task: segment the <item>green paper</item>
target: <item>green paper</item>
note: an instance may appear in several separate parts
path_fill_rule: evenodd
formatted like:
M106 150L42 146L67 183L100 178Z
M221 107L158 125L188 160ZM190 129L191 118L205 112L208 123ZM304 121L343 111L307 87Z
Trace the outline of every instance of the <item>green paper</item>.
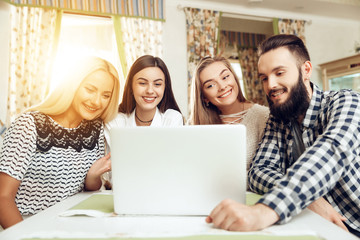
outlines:
M258 202L258 200L263 196L255 193L247 193L246 196L246 205L253 205Z
M112 213L114 212L113 199L113 195L107 194L93 194L88 198L71 208L70 210L95 210L100 211L106 213Z
M113 199L113 195L109 194L93 194L88 198L71 208L70 210L95 210L100 211L106 213L110 213L114 212ZM261 197L262 196L254 193L249 193L247 194L246 195L246 204L248 205L252 205L256 203Z

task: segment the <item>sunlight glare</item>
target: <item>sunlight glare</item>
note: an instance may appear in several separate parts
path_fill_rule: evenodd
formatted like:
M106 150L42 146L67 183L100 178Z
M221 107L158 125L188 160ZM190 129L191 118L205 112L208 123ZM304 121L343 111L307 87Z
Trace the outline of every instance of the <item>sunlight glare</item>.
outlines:
M117 70L120 77L122 77L122 72L120 66L120 62L112 23L111 19L95 17L73 15L69 14L64 14L62 18L61 33L56 57L54 62L50 86L50 91L54 90L59 82L61 82L65 76L67 70L68 68L87 56L96 56L104 59L110 62Z

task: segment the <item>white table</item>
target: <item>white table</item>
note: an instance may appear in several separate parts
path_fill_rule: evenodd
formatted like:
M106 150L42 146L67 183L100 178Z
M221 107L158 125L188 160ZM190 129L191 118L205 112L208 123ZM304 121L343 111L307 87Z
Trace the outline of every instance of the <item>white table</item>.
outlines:
M211 224L207 224L204 217L165 217L161 216L157 217L142 216L122 217L118 216L114 217L89 217L85 216L67 217L60 217L59 215L90 196L93 192L86 192L77 194L35 215L30 217L19 223L5 230L0 233L0 240L18 240L25 237L33 237L37 236L50 237L58 236L63 237L69 236L90 237L127 236L160 236L169 235L173 236L197 234L234 234L234 232L230 232L213 228ZM262 231L265 232L289 234L300 233L315 233L319 236L329 240L344 240L359 239L324 219L318 215L306 209L300 214L292 219L289 223L282 225L274 225ZM239 235L244 233L235 233Z

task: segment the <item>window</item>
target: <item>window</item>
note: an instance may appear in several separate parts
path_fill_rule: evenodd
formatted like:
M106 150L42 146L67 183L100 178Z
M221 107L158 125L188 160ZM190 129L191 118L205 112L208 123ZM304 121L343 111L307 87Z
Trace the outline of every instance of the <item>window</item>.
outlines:
M239 60L233 61L230 60L231 65L237 76L239 80L240 85L243 96L245 96L246 97L244 88L244 84L243 80L241 67L239 62L237 61Z
M52 89L56 85L56 81L60 81L62 79L57 78L63 70L65 65L70 64L74 61L76 61L81 57L93 55L103 58L112 63L118 71L120 78L120 86L124 86L124 81L118 52L116 42L112 19L108 17L100 17L69 14L63 14L61 22L61 28L57 53L54 66L53 77L50 87Z

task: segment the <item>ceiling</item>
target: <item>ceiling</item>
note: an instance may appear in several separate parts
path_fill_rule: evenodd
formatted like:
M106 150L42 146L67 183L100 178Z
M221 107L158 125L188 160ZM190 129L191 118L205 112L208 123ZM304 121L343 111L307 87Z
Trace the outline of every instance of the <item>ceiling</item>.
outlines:
M300 14L308 14L321 16L360 21L360 0L205 0L208 2L213 2L229 4L241 6L254 9L258 8L265 9L277 10L295 13Z

